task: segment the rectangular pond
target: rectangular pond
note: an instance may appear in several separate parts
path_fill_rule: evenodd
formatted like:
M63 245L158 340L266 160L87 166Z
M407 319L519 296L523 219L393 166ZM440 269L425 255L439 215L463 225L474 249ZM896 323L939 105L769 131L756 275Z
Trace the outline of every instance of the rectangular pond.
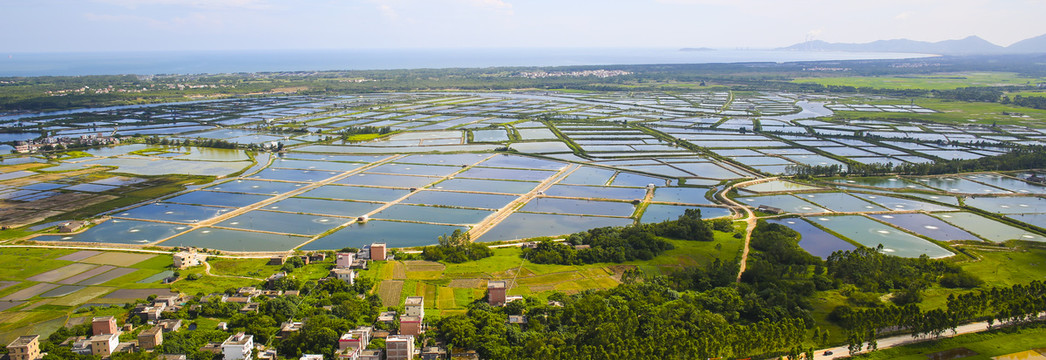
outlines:
M352 163L328 161L296 160L289 159L276 159L270 167L275 168L300 169L305 170L320 170L342 172L346 172L355 170L366 165L362 163Z
M554 171L515 169L501 168L474 167L454 176L460 178L492 179L499 180L541 181L542 181L554 175Z
M857 248L852 244L815 226L808 221L800 218L786 218L784 219L767 219L766 222L780 224L786 226L800 233L800 237L799 246L811 254L824 259L836 251L848 251Z
M804 213L821 213L828 212L828 210L806 201L791 195L770 195L764 196L737 198L739 203L748 205L753 208L760 206L766 206L779 208L786 212L803 214Z
M642 188L610 187L600 186L561 185L554 185L545 191L545 195L550 196L599 199L622 200L641 200L645 198L648 189Z
M305 185L299 183L294 183L271 181L251 180L237 179L205 188L209 190L239 193L277 195L293 191L298 189Z
M846 216L818 217L810 220L867 247L874 248L882 243L886 254L912 258L916 258L923 254L933 258L947 257L953 255L951 252L928 241L893 228L863 216L854 215Z
M562 184L595 185L605 185L616 172L615 170L593 167L584 166L575 170L558 183Z
M363 224L355 224L323 237L301 247L301 250L309 251L314 250L335 250L347 247L361 248L366 245L377 242L385 242L389 248L422 246L436 244L438 236L449 235L455 230L465 230L469 228L457 226L399 222L389 221L373 220Z
M533 199L520 209L520 211L562 214L591 215L618 216L624 217L631 216L636 207L630 203L568 199L552 198L539 198Z
M951 224L975 234L984 239L994 242L1004 242L1008 240L1015 240L1041 242L1046 242L1046 238L1038 234L1012 226L971 213L963 212L949 212L947 213L936 213L934 215Z
M386 202L395 200L407 195L411 192L406 189L383 188L339 185L324 185L311 190L299 195L299 197L346 200L375 201Z
M555 236L574 233L590 229L611 226L625 226L634 224L633 219L568 215L524 213L517 212L510 215L486 233L476 240L486 242L521 239L545 236Z
M158 244L164 246L187 246L228 251L288 251L307 241L308 237L273 234L203 227Z
M319 182L343 173L344 172L333 171L311 170L266 168L255 175L250 176L251 179L272 180L276 180L302 182Z
M515 195L508 195L439 191L422 190L417 192L406 199L401 203L410 204L419 204L458 207L488 209L499 209L507 205L519 197Z
M697 209L701 210L701 215L703 219L708 219L733 215L729 208L709 207L703 207L680 205L654 204L650 204L643 213L640 220L641 223L657 223L668 220L676 220L688 209Z
M155 220L185 223L194 223L215 217L233 210L234 209L223 207L214 207L160 202L145 205L130 209L122 212L114 213L113 216L130 218L134 219Z
M362 173L349 176L335 182L339 184L356 185L383 186L386 187L411 188L421 188L441 179L437 177L421 176L398 175L372 174L368 173Z
M453 178L436 184L431 188L436 189L458 191L469 191L498 193L515 194L524 194L536 188L539 184L538 182L511 181L499 180L487 180L471 179Z
M688 204L715 204L704 197L709 190L705 188L678 187L659 187L655 189L652 201Z
M568 164L561 162L529 157L502 154L493 157L479 164L479 166L489 167L510 168L526 169L549 170L559 170L567 166Z
M1042 213L1046 213L1046 199L1037 197L971 197L965 199L965 205L975 207L989 212L1007 214ZM1042 226L1045 224L1038 224Z
M261 209L290 212L314 214L353 217L361 216L371 212L383 205L379 203L317 199L303 198L299 198L295 197L282 200L268 205Z
M794 194L796 196L829 209L835 212L856 212L885 211L890 210L883 207L864 200L846 193L838 192L831 192L829 193L810 193Z
M256 203L271 198L271 196L254 194L245 194L198 190L164 200L168 202L203 205L231 207L242 207Z
M388 163L367 170L370 173L381 173L394 174L415 175L434 176L443 177L452 174L461 170L460 166L423 165L419 164L410 164Z
M396 220L428 222L447 224L466 225L477 224L493 213L493 211L473 209L451 208L403 204L391 206L374 215L373 219Z
M936 217L925 214L917 213L915 214L885 214L869 215L875 219L936 240L941 241L965 240L982 241L978 237L966 231L951 225Z
M862 194L855 194L855 195L896 211L912 210L927 211L944 211L953 210L955 209L947 206L933 204L925 202L894 197L882 195Z
M253 210L239 215L219 223L214 226L250 230L255 230L302 235L316 235L346 223L349 219L341 218L336 218L314 215L257 210Z
M98 243L143 244L154 242L176 234L189 228L189 226L185 225L118 219L111 219L88 229L78 234L41 236L34 239L42 241L64 241Z

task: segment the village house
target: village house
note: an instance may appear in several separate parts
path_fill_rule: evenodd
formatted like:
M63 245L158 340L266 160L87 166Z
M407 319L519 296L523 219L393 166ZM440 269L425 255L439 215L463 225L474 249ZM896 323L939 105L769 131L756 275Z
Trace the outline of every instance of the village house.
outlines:
M10 343L7 347L9 358L11 360L34 360L41 357L39 346L39 335L31 335L27 336L21 336Z

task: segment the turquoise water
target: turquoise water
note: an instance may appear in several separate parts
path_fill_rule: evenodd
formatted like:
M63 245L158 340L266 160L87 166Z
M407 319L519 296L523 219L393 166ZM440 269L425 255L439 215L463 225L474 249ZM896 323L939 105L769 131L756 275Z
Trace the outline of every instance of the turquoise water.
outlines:
M838 216L811 218L811 220L865 246L874 248L880 244L884 245L884 252L891 255L913 258L925 254L932 258L946 257L953 255L951 252L925 240L893 228L865 217L856 215Z
M766 221L770 223L775 223L787 226L801 234L799 245L805 250L811 254L825 259L834 252L839 251L852 250L856 248L854 245L813 225L809 222L803 219L797 218L791 218L787 219L767 219Z

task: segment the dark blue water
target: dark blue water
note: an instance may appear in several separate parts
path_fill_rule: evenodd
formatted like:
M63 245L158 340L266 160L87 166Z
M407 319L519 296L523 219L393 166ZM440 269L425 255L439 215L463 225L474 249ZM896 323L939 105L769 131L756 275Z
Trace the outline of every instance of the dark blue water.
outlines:
M681 51L674 49L416 49L404 50L385 49L379 50L218 51L200 52L103 52L81 53L15 53L0 57L0 76L65 76L131 74L145 75L293 71L401 69L521 66L561 66L584 65L727 63L746 62L775 62L874 59L895 59L921 57L926 55L901 53L868 53L747 50Z

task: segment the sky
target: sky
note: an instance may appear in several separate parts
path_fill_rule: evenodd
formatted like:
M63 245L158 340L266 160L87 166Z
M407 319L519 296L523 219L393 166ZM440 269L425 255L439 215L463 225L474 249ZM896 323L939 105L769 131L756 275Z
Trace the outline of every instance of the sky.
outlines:
M659 48L708 47L725 49L782 47L808 40L836 42L862 42L901 38L929 41L957 39L975 35L1002 46L1046 33L1046 23L1040 20L1046 12L1046 0L583 0L0 0L0 52L68 52L330 49L523 48Z

